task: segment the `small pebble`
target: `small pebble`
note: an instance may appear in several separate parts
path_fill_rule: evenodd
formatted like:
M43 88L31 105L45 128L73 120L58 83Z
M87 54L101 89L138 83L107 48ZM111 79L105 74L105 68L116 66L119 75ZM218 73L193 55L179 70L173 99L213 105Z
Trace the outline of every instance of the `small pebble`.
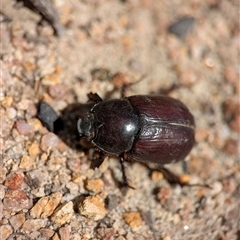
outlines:
M206 189L202 188L199 188L196 192L196 196L199 198L203 198L206 193Z
M3 240L7 240L10 235L11 235L13 231L10 225L1 225L0 228L0 239Z
M151 227L154 227L155 221L156 219L153 213L154 212L149 211L145 211L141 210L141 216L145 224Z
M239 154L240 146L239 141L231 138L228 138L225 142L224 146L223 147L223 151L226 153L230 155L235 156L238 154Z
M40 158L41 161L46 161L48 158L48 154L44 153L43 153Z
M62 99L64 96L66 92L67 91L66 86L65 86L62 84L55 84L57 85L53 85L49 87L49 95L53 98L58 99Z
M141 216L139 212L127 212L123 213L123 218L128 225L133 229L135 230L142 225L142 220Z
M28 171L25 175L25 180L29 186L33 189L35 189L39 192L34 192L34 194L37 194L42 192L44 188L43 187L46 183L47 185L48 177L49 176L47 170L35 169L31 171ZM42 194L44 195L37 196L39 197L43 197L47 194Z
M73 206L73 202L71 201L66 203L65 203L58 207L53 214L51 218L52 221L61 225L62 225L70 221L71 220L74 213Z
M120 200L119 199L116 195L112 194L110 194L109 196L108 194L107 201L107 207L109 211L110 211L114 209L118 206Z
M87 179L85 182L85 188L89 191L93 193L99 193L103 190L104 186L104 183L102 179Z
M187 174L181 174L179 177L180 182L184 184L188 184L189 183L191 179L191 175Z
M86 240L91 238L91 237L90 233L84 233L81 235L81 239L82 239ZM94 240L95 240L95 239L94 238Z
M18 120L16 123L16 127L20 135L30 135L32 132L32 127L24 120Z
M3 183L4 182L6 178L7 170L6 168L0 165L0 183Z
M32 165L34 161L34 158L32 158L29 156L23 156L21 159L19 166L19 168L24 169L29 169Z
M70 181L66 183L66 188L68 188L70 193L71 194L76 196L78 194L79 188L79 184L77 184L71 181Z
M159 171L153 171L151 175L151 177L152 181L156 181L154 182L162 180L164 178L163 174Z
M239 114L235 116L230 123L230 129L235 132L240 133L240 114Z
M32 199L28 198L26 192L23 190L8 190L5 195L5 197L3 200L4 209L8 210L6 211L17 212L21 211L24 209L28 209L32 207Z
M45 226L45 220L43 219L27 219L24 223L22 227L22 230L28 232L33 232Z
M28 233L29 238L33 240L38 239L39 239L40 235L40 233L37 229L36 231L34 231L30 233Z
M28 99L25 99L21 100L18 104L18 109L23 110L24 110L24 111L28 109L30 104L30 100Z
M20 214L17 214L13 216L9 219L9 221L14 229L15 230L19 229L25 221L25 215L22 213L18 213Z
M169 197L171 193L171 190L170 189L166 187L162 187L161 189L160 187L159 193L158 191L157 197L162 205L163 204L167 201L167 200Z
M7 115L10 119L14 119L16 117L17 113L16 109L12 107L10 107L6 109L6 113Z
M78 172L81 170L81 162L79 158L72 158L68 160L67 163L68 167L71 171Z
M181 219L180 215L176 213L176 214L173 215L173 223L176 224L180 222L181 220Z
M42 83L45 85L55 85L59 83L60 81L60 77L59 73L54 73L44 76L43 80L42 78Z
M224 179L222 185L223 183L223 189L221 190L227 193L233 193L238 187L237 181L236 183L232 178L226 179L228 178Z
M40 146L43 151L45 151L49 149L50 147L50 149L54 148L58 145L59 141L59 138L53 133L50 132L46 134L42 137L41 141L41 145Z
M98 195L94 196L89 196L85 198L84 199L79 205L78 208L80 214L88 218L90 218L96 221L101 219L104 218L107 213L107 211L105 208L103 199Z
M0 151L2 152L4 148L5 144L5 141L3 141L3 138L0 138Z
M51 229L47 228L43 228L38 231L44 236L42 237L51 238L54 234L55 232Z
M7 109L8 108L12 105L13 99L11 96L7 96L1 101L1 105L5 108Z
M5 195L5 191L6 187L4 185L0 184L0 200L2 200L3 199Z
M49 196L40 198L38 202L34 205L30 212L30 215L34 218L42 218L49 217L53 212L60 202L62 198L62 194L59 192L55 192L57 193L54 193Z
M23 63L23 65L24 69L28 72L32 72L35 68L36 70L36 66L35 62L30 60L31 61L27 61Z
M200 142L206 140L209 136L209 130L201 128L197 128L199 129L196 129L195 136L197 142Z
M169 32L172 33L181 38L182 37L186 36L189 32L193 26L194 22L195 24L195 19L192 17L185 17L183 18L182 18L173 24L169 27Z
M3 203L4 202L0 201L0 210L1 208L0 215L0 220L3 225L2 218L3 220L3 214L4 214L2 210L3 208Z
M40 120L36 118L30 118L32 119L28 119L28 123L32 128L35 132L40 131L41 130L43 126Z
M58 118L58 116L54 109L47 103L45 102L40 102L39 106L38 115L37 115L40 120L45 127L51 132L55 131L54 130L54 123Z
M5 183L5 184L9 189L14 190L19 189L21 186L23 182L23 176L24 176L23 174L19 172L14 172L16 173L10 173L7 177Z
M59 230L60 239L63 240L69 240L70 238L70 234L69 227L61 227Z
M240 119L240 103L238 98L232 98L234 97L227 99L223 104L223 112L225 120L229 126L232 131L240 133L240 123L239 125Z
M218 194L222 191L223 187L222 183L219 181L214 182L211 186L212 190L211 188L211 191L210 191L213 196L217 195Z
M111 227L107 228L105 226L100 228L99 228L95 231L98 233L98 237L101 239L114 239L115 231L115 229Z
M39 154L40 151L39 146L37 143L32 143L28 149L28 154L29 152L30 157L34 157Z
M37 114L37 106L35 104L31 103L30 104L29 106L26 110L27 116L31 118L36 116Z

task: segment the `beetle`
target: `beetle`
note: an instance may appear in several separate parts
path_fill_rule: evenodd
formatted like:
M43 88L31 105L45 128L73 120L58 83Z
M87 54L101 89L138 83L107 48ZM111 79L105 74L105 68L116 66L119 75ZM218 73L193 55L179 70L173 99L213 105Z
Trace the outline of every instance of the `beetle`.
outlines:
M188 154L192 148L195 142L195 133L194 129L195 125L193 116L185 105L178 100L167 96L136 95L117 99L102 100L97 94L90 93L88 96L90 101L95 102L90 111L77 121L77 127L79 135L84 137L100 150L102 154L99 164L101 164L106 154L118 156L121 164L124 183L128 185L123 164L124 160L133 160L145 163L156 163L160 165L176 162L184 159Z

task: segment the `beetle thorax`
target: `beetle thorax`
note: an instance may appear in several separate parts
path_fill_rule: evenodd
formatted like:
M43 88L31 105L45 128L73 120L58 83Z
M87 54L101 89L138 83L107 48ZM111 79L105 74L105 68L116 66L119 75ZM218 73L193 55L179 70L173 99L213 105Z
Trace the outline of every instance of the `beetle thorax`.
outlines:
M95 106L92 110L94 117L95 137L91 140L97 147L106 152L113 154L118 155L131 149L134 140L140 128L139 123L139 117L137 113L133 109L131 105L128 100L122 100L115 99L102 102Z

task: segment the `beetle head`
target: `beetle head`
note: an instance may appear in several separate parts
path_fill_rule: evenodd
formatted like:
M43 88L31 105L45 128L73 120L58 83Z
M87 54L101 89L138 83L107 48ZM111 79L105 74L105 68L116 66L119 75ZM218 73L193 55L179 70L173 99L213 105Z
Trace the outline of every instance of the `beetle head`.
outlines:
M78 120L77 125L78 131L80 135L85 137L89 140L93 139L95 135L94 120L94 115L90 113L86 115Z

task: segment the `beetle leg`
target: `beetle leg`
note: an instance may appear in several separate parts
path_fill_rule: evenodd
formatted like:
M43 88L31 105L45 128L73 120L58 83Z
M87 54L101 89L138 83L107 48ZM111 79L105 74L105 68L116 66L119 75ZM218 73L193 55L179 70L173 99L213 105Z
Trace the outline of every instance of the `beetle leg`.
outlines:
M181 181L180 177L169 170L162 166L161 167L160 165L158 170L162 173L164 177L171 185L178 184L181 186L188 185L188 184Z
M123 84L121 88L121 98L125 98L126 96L126 90L130 87L136 84L137 84L143 80L146 76L145 74L144 74L140 77L141 78L136 81L131 83Z
M163 175L163 176L169 183L169 184L173 185L178 184L181 186L187 185L187 183L183 183L180 179L180 177L172 172L161 165L157 165L159 166L156 168L152 168L150 167L146 164L144 164L151 172L157 170L155 171L160 171Z
M98 103L102 101L103 101L101 97L96 93L93 93L91 92L87 94L89 101L96 103Z
M136 189L130 185L129 185L126 174L124 163L124 155L122 155L124 154L120 155L120 161L122 173L123 182L122 183L123 187L128 187L134 189Z
M98 168L103 162L106 156L106 154L102 151L98 151L96 152L95 150L93 157L92 162L91 160L90 168L93 169Z
M212 189L208 184L191 184L187 182L182 181L180 177L174 173L162 166L159 166L157 169L159 171L163 174L164 178L170 183L168 184L174 185L179 184L182 188L183 186L198 187L202 187ZM155 169L151 169L150 167L146 165L151 171L155 170Z
M159 92L158 93L162 95L168 95L175 90L179 89L180 87L180 85L179 84L175 84L175 83L170 86L171 87L165 88L161 88Z
M121 89L121 98L125 98L126 96L126 91L130 84L124 84Z

